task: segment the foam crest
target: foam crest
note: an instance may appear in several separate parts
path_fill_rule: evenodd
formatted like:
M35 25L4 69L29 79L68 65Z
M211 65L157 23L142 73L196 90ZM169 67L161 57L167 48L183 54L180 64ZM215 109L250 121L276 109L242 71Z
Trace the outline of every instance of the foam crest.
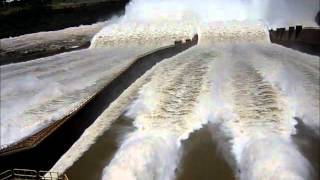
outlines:
M103 179L172 179L179 160L181 148L180 141L188 138L189 134L195 130L201 128L203 124L207 122L209 111L206 102L206 96L208 92L208 88L207 73L210 66L211 59L202 59L198 57L206 56L205 52L199 52L195 47L193 49L162 62L156 66L155 70L148 83L141 89L139 97L130 107L127 115L135 118L134 125L137 129L133 134L129 135L127 139L123 142L120 149L111 162L105 169ZM133 162L132 164L127 162Z
M276 137L269 137L267 138L251 140L246 146L243 151L243 155L240 163L242 167L243 171L241 171L240 179L252 180L259 179L290 179L294 180L313 179L308 172L311 168L309 163L298 151L297 147L293 146L291 142L287 140Z
M123 16L113 20L94 37L91 44L91 48L100 47L119 47L151 46L155 48L171 44L177 40L182 40L191 39L195 34L199 34L203 42L209 40L210 42L239 41L268 41L269 38L266 23L258 18L249 18L248 13L248 4L237 0L230 4L225 4L224 2L212 1L206 1L199 3L193 0L188 0L183 3L177 0L171 1L166 0L159 1L133 0L126 8L126 12Z
M140 93L140 97L128 113L129 114L136 114L134 125L141 129L163 129L171 132L175 134L180 138L187 137L183 134L192 132L195 124L202 124L201 119L195 115L195 109L199 104L200 100L199 98L207 92L208 84L204 83L206 80L206 74L209 67L210 59L200 60L202 59L196 57L202 55L194 49L170 59L156 69L155 74L151 77L151 81L144 86ZM163 76L163 74L167 74L167 76ZM135 106L139 106L139 108L133 107ZM132 112L134 110L137 112Z
M109 129L112 123L116 120L122 115L133 100L135 99L139 92L139 90L149 79L154 70L154 67L144 74L138 79L121 94L116 100L112 102L106 110L102 112L102 113L92 125L88 127L78 140L74 143L71 147L56 163L51 169L51 171L56 172L60 172L60 173L64 172L89 149L91 145L95 143L97 138L102 135L105 131Z
M128 180L143 179L168 180L173 179L176 166L180 156L180 152L175 138L167 132L147 131L139 131L128 135L126 139L122 144L120 148L117 153L103 173L103 179L109 180L128 179Z
M269 42L269 34L266 26L262 22L254 21L232 21L228 22L213 22L205 24L201 24L199 28L199 34L200 40L199 40L201 44L206 44L226 42Z
M309 163L303 156L291 139L291 136L296 133L295 126L297 122L293 119L295 112L290 108L291 99L286 97L270 79L263 77L269 74L260 73L260 70L256 64L263 63L270 57L261 58L261 52L256 49L265 46L272 49L274 45L241 43L239 44L219 44L211 47L218 55L217 59L213 65L212 78L212 92L213 110L214 118L210 121L216 124L220 124L221 131L230 139L231 148L230 152L236 161L230 165L235 164L238 170L238 175L240 179L274 179L281 172L281 178L298 179L307 179L311 177L312 173L312 168ZM228 151L227 145L224 150Z
M187 21L180 22L176 22L146 23L137 23L133 22L117 23L107 26L97 34L95 36L92 42L91 48L102 47L134 47L147 46L156 48L165 46L173 44L174 41L178 40L182 40L191 39L196 33L196 27L193 22Z
M52 123L62 119L78 109L107 84L111 82L116 76L126 69L129 65L135 61L137 56L148 51L148 48L134 49L126 50L118 48L108 50L92 49L82 50L39 59L33 61L3 66L1 66L1 123L1 146L4 147L15 143L38 132Z
M320 74L319 70L320 64L317 57L299 53L295 51L284 48L280 46L274 45L272 47L266 45L257 47L251 46L248 48L254 48L258 53L250 59L255 66L273 86L279 89L283 95L287 98L290 103L290 108L294 114L293 116L301 119L309 128L313 130L315 134L319 136L320 134L319 128L320 124L319 120L320 116L319 108L320 108L319 92L320 85L319 80Z

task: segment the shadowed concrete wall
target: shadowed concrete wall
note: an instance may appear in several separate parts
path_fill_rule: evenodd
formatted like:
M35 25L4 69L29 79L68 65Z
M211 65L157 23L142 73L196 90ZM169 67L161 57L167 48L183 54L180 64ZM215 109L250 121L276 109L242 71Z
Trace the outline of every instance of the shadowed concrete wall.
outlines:
M288 47L307 53L320 56L320 28L311 28L307 27L303 28L302 26L298 26L294 27L284 28L279 28L275 30L270 29L270 38L271 42L279 44Z

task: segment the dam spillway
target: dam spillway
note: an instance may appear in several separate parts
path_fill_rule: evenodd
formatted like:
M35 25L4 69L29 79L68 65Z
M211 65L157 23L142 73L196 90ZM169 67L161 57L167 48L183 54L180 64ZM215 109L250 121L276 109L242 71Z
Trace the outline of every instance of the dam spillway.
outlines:
M107 131L111 123L128 108L125 115L134 118L133 125L136 129L127 138L114 154L117 161L111 160L102 177L109 179L117 179L122 178L125 169L118 169L122 162L131 161L137 163L139 159L132 161L131 157L150 158L150 166L141 166L146 168L136 176L142 178L154 175L158 171L152 156L158 154L169 159L163 159L162 168L171 167L170 173L164 175L169 176L160 178L174 178L174 169L177 168L182 147L179 142L188 139L190 133L208 123L219 124L224 127L225 139L231 139L224 152L231 158L228 162L231 169L238 169L243 173L241 160L247 156L245 151L253 151L258 148L275 144L281 148L274 153L280 153L282 148L292 150L293 157L286 157L285 152L281 158L297 159L297 164L305 164L306 167L310 166L307 159L296 149L290 139L291 135L295 134L294 127L296 123L293 118L301 114L304 124L312 129L313 133L318 134L317 125L319 103L316 99L319 89L317 83L319 79L317 58L299 53L276 45L242 42L234 42L233 38L228 38L232 43L212 45L207 37L205 41L201 41L197 46L158 64L125 91L105 110L106 106L101 106L101 113L94 118L99 118L84 133L76 143L65 148L68 152L53 166L53 171L63 172L74 163L78 164L77 159L82 156L86 156L87 151L95 140L102 132ZM303 93L303 98L294 100L297 105L309 102L310 106L303 109L292 109L287 100ZM298 167L289 168L285 161L279 161L279 166L286 170L285 176L304 176L293 168L301 169ZM290 82L300 91L296 92L287 91L289 79L283 79L282 75L289 74L299 77L295 82ZM19 156L3 157L4 162L16 162L27 157L35 157L22 152ZM39 163L32 166L27 158L23 167L44 168L44 164ZM6 66L15 69L5 72L4 78L15 78L5 74L22 71L14 66ZM127 175L136 174L135 165L128 164ZM242 143L246 142L252 144L253 150L244 149ZM308 173L311 178L312 174L307 168L300 173ZM119 104L124 101L128 104L119 109ZM111 120L107 126L100 127L107 120ZM254 179L267 175L261 172ZM31 64L28 69L24 67L23 71L33 70ZM311 93L305 94L306 88L311 89ZM278 68L271 74L270 68ZM148 176L149 168L156 168L151 172ZM60 61L52 61L53 66ZM207 101L212 98L220 101ZM252 175L245 174L243 179ZM130 104L135 96L137 100ZM245 53L250 49L250 55ZM249 164L256 163L249 160ZM140 140L135 144L136 138ZM57 158L62 155L57 153ZM264 59L263 63L258 59ZM166 147L163 143L169 143ZM149 98L160 98L157 100ZM11 167L18 165L14 163ZM109 116L115 113L114 117ZM308 113L313 115L308 117ZM33 152L43 152L43 150Z
M1 157L1 162L8 162L2 168L14 168L19 160L21 166L37 169L43 168L62 173L67 172L72 179L185 179L189 175L195 178L250 179L317 179L319 167L317 148L319 133L319 58L270 43L268 29L260 22L239 21L202 23L188 16L182 22L171 20L161 22L131 22L124 18L108 25L94 37L89 49L82 50L27 62L2 66L1 77L7 88L1 95L1 101L5 106L6 116L1 117L5 145L9 147L19 141L36 134L44 127L70 116L59 128L47 137L33 149L10 155ZM17 116L14 108L16 99L24 99L19 104L25 111ZM189 160L198 157L207 161L206 163L192 164ZM43 154L44 158L30 163L36 154ZM217 175L219 165L229 175ZM90 163L90 173L80 172L87 168ZM55 90L42 91L47 85ZM197 137L205 139L204 143L198 143ZM50 149L54 144L60 147L55 150ZM21 134L9 134L20 130ZM34 89L33 84L42 85ZM208 166L212 166L212 171L208 172ZM204 152L201 156L194 152ZM68 143L61 142L64 138ZM34 94L38 99L33 100Z
M27 167L33 169L43 168L45 167L49 168L53 165L50 161L54 161L62 155L82 133L101 113L113 100L119 96L124 89L125 89L149 68L162 59L172 56L181 51L192 46L196 43L197 39L196 38L188 43L181 43L149 52L126 63L131 63L122 71L112 72L115 73L121 73L111 77L105 74L105 78L112 79L112 81L104 81L100 80L100 88L92 90L91 95L89 94L89 98L77 97L81 104L72 111L66 110L67 116L63 115L55 120L46 128L42 131L37 132L30 137L31 138L24 139L16 145L10 146L1 150L2 154L2 162L8 162L1 168L18 166ZM35 155L41 152L49 150L53 146L59 146L56 151L53 151L49 157L47 153L44 157L33 158ZM71 103L67 101L58 101L54 99L54 107L58 107L56 102ZM50 131L50 128L54 128L58 125L63 127L57 127L58 131ZM72 131L72 136L68 135L66 139L64 136ZM24 151L16 155L14 151ZM5 156L6 153L14 153L11 155ZM84 92L89 93L87 89L83 89ZM31 158L35 163L30 164ZM15 163L20 160L20 165ZM61 139L64 139L63 144L63 147ZM48 111L44 112L48 115ZM27 152L22 150L27 149ZM114 49L111 51L115 52ZM45 117L43 119L45 122ZM22 161L21 159L26 159Z
M307 160L300 154L290 138L291 134L295 134L295 126L296 122L291 120L295 116L286 101L296 95L283 91L288 83L280 79L264 80L273 76L269 68L279 67L279 63L289 63L293 61L297 63L302 61L303 56L296 56L296 60L281 60L284 56L296 52L276 45L262 45L242 43L241 44L194 47L173 58L166 60L152 69L150 82L146 84L139 97L133 104L126 115L136 119L133 123L136 131L128 135L128 142L124 141L115 157L119 156L114 166L110 161L111 168L115 170L106 171L107 179L113 178L118 179L122 177L125 170L128 171L128 175L137 173L135 169L137 161L130 158L154 158L150 153L160 154L168 151L175 154L168 155L168 163L165 159L162 166L173 165L172 156L179 156L179 149L171 149L173 145L164 146L161 138L168 139L172 138L183 139L188 139L188 134L204 125L211 114L213 119L209 121L214 126L218 124L224 128L219 130L224 134L222 139L233 139L229 142L222 142L221 146L226 154L231 158L230 167L238 169L242 173L240 160L249 155L240 153L246 150L241 150L243 141L249 141L256 148L264 147L263 142L274 144L280 148L273 153L281 153L281 148L291 150L296 157L287 157L286 153L278 154L280 159L277 163L287 171L283 177L294 175L298 169L287 169L290 165L285 161L281 161L282 158L297 159L296 164L304 164L309 167ZM97 126L88 129L85 136L75 143L68 153L55 165L54 170L61 170L67 167L77 158L73 158L79 148L83 146L87 137L94 136ZM308 74L301 75L302 71L312 73L313 66L317 66L316 59L304 64L303 71L296 69L292 73L308 79L307 81L296 82L297 86L307 87L317 76ZM317 110L318 102L315 95L309 94L313 102L307 109L312 111L315 116L309 120L305 119L305 123L317 123ZM254 52L257 59L266 58L264 63L270 63L269 66L262 66L261 62L248 57L243 51L247 48L251 49L250 53ZM128 169L118 169L118 162L134 162L133 167L126 163ZM212 86L214 94L210 94L210 83L201 80L201 77L212 78L209 82L213 82L217 87ZM203 87L195 86L183 81L184 78L197 81ZM75 166L85 168L86 160L75 161ZM265 54L265 50L269 51L274 48L274 57L268 60L269 54ZM235 116L228 112L230 106L237 107ZM203 101L212 97L221 101L212 103ZM86 152L80 151L82 157L92 156L91 151ZM282 65L275 73L285 71L291 72ZM183 71L200 73L198 79L196 74L190 73L190 78ZM228 52L234 57L221 56L222 52ZM170 74L167 78L160 78L164 71ZM231 121L217 121L224 118L236 118ZM135 177L140 178L147 174L143 171ZM155 101L150 101L150 96L162 99ZM184 88L174 89L178 84L184 85ZM213 60L203 62L199 59L204 58ZM188 68L201 68L198 70L188 71ZM72 168L66 171L72 174L78 172L69 172L76 169ZM199 113L194 117L187 112ZM258 177L267 175L261 171ZM153 109L157 112L149 112L148 107ZM148 169L158 167L140 166ZM221 67L228 63L228 69ZM275 82L279 82L279 86L274 86ZM317 127L312 133L317 134ZM193 103L195 108L189 109ZM166 82L169 88L164 88ZM190 99L197 97L198 101ZM274 174L271 168L269 174ZM203 89L200 94L198 88ZM150 165L156 163L151 160ZM161 83L161 86L152 83ZM315 124L308 127L319 126ZM261 163L258 158L256 163ZM176 66L170 66L175 62ZM231 80L223 79L231 77ZM177 103L183 103L177 107ZM151 147L148 142L153 143ZM185 93L189 88L190 92ZM199 63L196 67L194 63ZM148 103L146 108L144 103ZM213 109L211 113L209 107ZM130 113L130 109L135 110ZM171 120L161 120L162 118ZM143 151L143 147L148 148ZM100 137L107 138L105 135ZM142 112L138 113L140 108ZM224 82L232 82L222 84ZM251 164L256 162L248 162Z

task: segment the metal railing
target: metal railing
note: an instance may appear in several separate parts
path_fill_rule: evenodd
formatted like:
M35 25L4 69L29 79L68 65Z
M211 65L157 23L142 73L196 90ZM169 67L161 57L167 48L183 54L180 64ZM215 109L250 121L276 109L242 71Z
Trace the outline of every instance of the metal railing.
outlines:
M59 174L58 172L42 171L38 171L26 169L15 169L11 170L7 170L1 173L0 174L0 180L20 179L27 180L68 180L68 176L67 178L66 174Z
M3 172L0 174L0 179L2 180L6 180L12 177L13 175L12 171L11 170L7 170Z

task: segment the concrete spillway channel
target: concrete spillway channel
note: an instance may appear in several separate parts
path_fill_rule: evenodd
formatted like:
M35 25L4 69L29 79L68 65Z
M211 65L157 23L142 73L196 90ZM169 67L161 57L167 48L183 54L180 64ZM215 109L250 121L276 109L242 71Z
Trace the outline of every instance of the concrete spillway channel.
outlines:
M177 170L177 179L180 180L205 179L209 177L213 179L224 179L229 180L235 179L231 168L222 157L217 144L211 137L218 135L212 133L211 129L217 131L215 126L210 124L204 126L204 127L190 135L189 139L182 142L183 149L184 149L181 161L181 165ZM108 165L119 148L119 143L127 134L132 132L136 129L132 127L132 119L128 119L122 115L116 121L111 128L100 137L96 141L85 154L82 155L70 168L66 170L66 173L70 179L84 180L89 179L100 179L104 168Z
M182 165L178 168L177 172L177 179L180 180L206 179L219 179L230 180L235 179L234 174L231 167L226 161L223 156L216 139L220 138L225 140L227 143L227 139L218 134L212 132L219 132L218 128L214 125L210 124L207 124L199 130L194 132L190 135L189 139L182 142L184 150L181 162Z
M66 173L70 179L77 179L79 180L84 179L98 179L101 177L101 173L103 169L111 160L114 155L118 149L118 143L127 133L131 132L136 128L133 128L131 118L129 121L126 117L122 116L117 119L109 129L101 136L97 140L89 149L89 150L78 159L70 168L66 170L65 174Z
M314 168L315 169L313 173L315 173L313 175L314 179L319 179L320 177L320 141L319 137L315 136L315 134L313 134L311 129L306 126L300 118L294 118L299 122L296 126L297 132L299 132L295 135L293 137L294 142L297 144L299 149L309 161Z
M15 168L23 168L39 170L49 170L54 164L72 145L81 135L87 127L91 125L100 114L126 89L137 79L155 64L166 58L169 58L187 49L196 44L197 44L198 39L196 35L192 40L185 43L176 42L174 45L159 49L140 57L126 70L117 77L93 97L89 102L85 104L71 116L61 120L47 128L48 132L40 131L38 135L42 137L44 133L46 138L38 138L42 142L36 142L32 146L32 144L27 147L18 147L7 150L2 150L0 157L0 171Z
M65 159L61 158L55 166L54 171L59 170L64 171L66 165L70 167L65 171L71 179L99 179L103 176L103 179L130 179L120 174L133 174L136 179L148 179L145 174L149 172L161 172L161 174L166 174L163 166L162 161L174 159L178 153L173 152L167 154L162 152L167 152L175 143L170 143L174 138L171 134L167 135L166 131L179 133L195 121L187 116L194 106L195 99L203 92L201 88L205 81L206 74L209 63L207 51L202 51L198 47L194 47L172 58L167 59L156 66L153 70L147 83L142 87L141 92L145 92L146 87L152 88L153 93L147 100L158 97L156 101L161 103L155 112L151 112L147 119L142 123L135 119L126 121L122 118L118 118L114 124L103 135L96 139L94 144L85 152L81 151L83 145L79 143L75 151L83 152L82 156L71 165L70 160L75 158L67 158L75 152L72 152L68 155L64 155ZM216 146L211 137L210 131L207 126L191 134L189 138L183 141L181 149L184 153L181 162L178 168L178 179L206 179L204 178L232 179L232 173L230 168L226 162L215 152ZM110 173L116 173L116 177L106 177L108 168ZM164 141L159 141L158 135L164 135ZM130 122L133 122L135 129L131 128ZM143 123L144 130L139 129ZM120 157L121 161L115 161ZM148 104L149 108L153 104ZM166 147L169 143L171 147ZM122 153L126 155L121 157ZM127 114L130 114L130 109ZM87 137L90 136L88 132ZM175 166L173 162L171 165Z

